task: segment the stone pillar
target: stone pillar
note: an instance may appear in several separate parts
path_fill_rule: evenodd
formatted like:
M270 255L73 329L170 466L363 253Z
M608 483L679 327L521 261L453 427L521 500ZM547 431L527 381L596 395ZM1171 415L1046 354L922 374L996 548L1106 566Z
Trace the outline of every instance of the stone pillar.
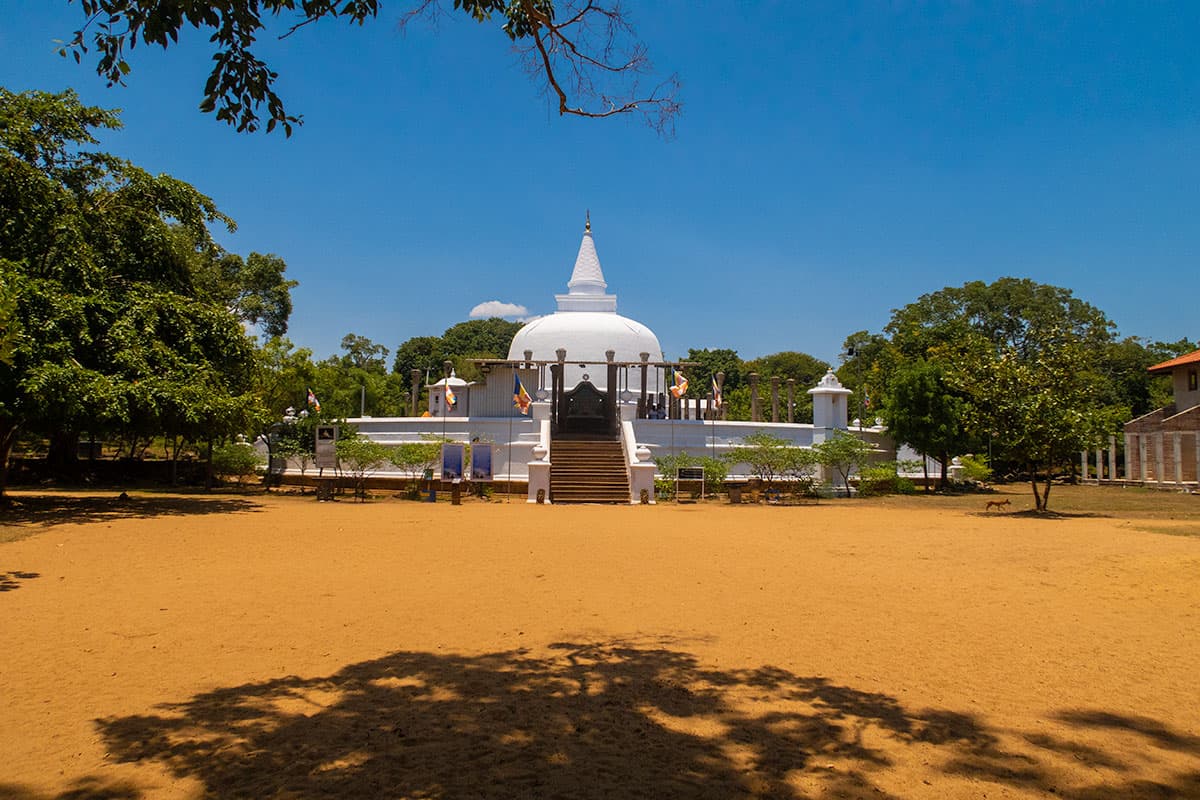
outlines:
M617 387L618 379L618 368L610 356L607 366L607 370L609 414L609 426L611 434L615 434L619 429L619 391ZM609 355L614 351L608 351Z
M558 417L558 407L559 387L561 379L562 369L562 363L550 365L551 379L550 412L550 419L552 431L557 429Z
M421 370L417 368L410 369L411 389L411 416L415 417L419 416L418 411L418 406L420 394L419 390L421 375Z
M1145 432L1137 434L1138 444L1138 452L1139 474L1140 479L1143 483L1148 481L1148 474L1149 470L1148 463L1148 445Z
M757 422L761 420L759 407L758 388L758 383L759 375L755 372L751 372L749 376L751 395L751 421Z
M1200 483L1200 430L1193 432L1195 453L1195 470L1193 474L1193 479Z
M787 385L787 422L790 424L794 422L794 390L796 382L794 378L789 378L786 383Z
M1104 459L1103 448L1097 447L1095 451L1096 459L1096 477L1098 481L1104 480Z
M1086 480L1088 476L1088 450L1082 450L1080 454L1081 460L1081 479Z
M1176 484L1182 484L1183 480L1182 445L1182 433L1177 431L1172 433L1173 445L1174 466L1175 480Z
M1117 480L1116 453L1116 435L1110 435L1109 440L1108 463L1108 469L1109 479L1113 481Z
M1124 433L1124 477L1126 481L1136 479L1136 449L1135 445L1136 435L1129 433Z
M779 423L779 398L780 376L772 376L770 380L771 384L772 416L772 423Z
M640 406L641 410L638 416L642 417L646 416L647 400L648 364L649 352L642 352L638 354L642 363L640 367L641 388L640 389Z

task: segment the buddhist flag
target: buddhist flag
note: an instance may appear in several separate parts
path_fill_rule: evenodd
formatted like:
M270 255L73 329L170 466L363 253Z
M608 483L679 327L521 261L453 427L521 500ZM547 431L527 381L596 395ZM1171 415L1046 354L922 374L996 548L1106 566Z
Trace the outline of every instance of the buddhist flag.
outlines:
M676 398L680 398L686 394L688 387L688 381L681 371L676 370L674 373L674 384L670 389L671 394Z
M312 390L308 387L307 392L307 404L318 413L320 413L321 407L319 402L316 396Z
M715 376L713 376L712 381L713 404L716 409L720 409L722 406L722 395L720 386L719 386Z
M513 396L514 408L519 409L521 414L528 415L532 400L522 383L518 375L514 374L514 385Z
M445 400L447 408L453 407L456 403L456 396L451 386L450 385L449 378L445 378Z

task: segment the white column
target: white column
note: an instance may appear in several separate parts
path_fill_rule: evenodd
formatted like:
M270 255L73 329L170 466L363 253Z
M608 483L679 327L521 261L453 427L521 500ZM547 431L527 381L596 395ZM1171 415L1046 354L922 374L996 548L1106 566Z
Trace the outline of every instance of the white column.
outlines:
M1096 477L1098 481L1103 480L1104 476L1104 460L1102 448L1097 447L1095 452L1096 458Z
M1116 456L1116 435L1109 435L1108 467L1109 479L1114 481L1117 479Z
M1183 481L1182 448L1182 433L1178 431L1172 433L1173 447L1173 453L1175 465L1175 483L1180 485Z
M1160 484L1164 482L1163 477L1164 447L1164 434L1161 430L1152 435L1154 439L1155 471L1154 469L1155 480Z
M1080 454L1081 462L1081 479L1086 481L1088 477L1088 450L1082 450Z
M1135 437L1132 433L1124 433L1124 451L1125 455L1124 472L1124 477L1127 481L1136 479L1136 455L1134 443Z
M1146 440L1146 434L1138 433L1139 478L1143 483L1148 481L1148 444Z
M1193 432L1195 451L1195 469L1193 477L1200 484L1200 430Z

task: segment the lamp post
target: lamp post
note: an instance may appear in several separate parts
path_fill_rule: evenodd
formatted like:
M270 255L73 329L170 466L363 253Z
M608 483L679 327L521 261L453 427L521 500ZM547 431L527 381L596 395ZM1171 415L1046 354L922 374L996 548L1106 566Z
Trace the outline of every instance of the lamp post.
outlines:
M860 407L860 413L858 416L860 432L862 429L865 416L865 398L861 374L862 368L861 359L862 351L861 347L862 343L860 340L853 340L847 345L846 354L847 358L854 359L855 363L856 381L856 393L858 396L858 403Z

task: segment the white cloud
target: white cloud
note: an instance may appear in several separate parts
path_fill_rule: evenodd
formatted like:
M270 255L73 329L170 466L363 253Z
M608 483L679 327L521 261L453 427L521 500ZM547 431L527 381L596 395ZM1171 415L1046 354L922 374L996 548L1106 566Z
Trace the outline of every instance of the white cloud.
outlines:
M528 316L528 310L524 305L503 302L498 300L490 300L479 304L472 308L469 314L469 318L512 317L520 318Z

